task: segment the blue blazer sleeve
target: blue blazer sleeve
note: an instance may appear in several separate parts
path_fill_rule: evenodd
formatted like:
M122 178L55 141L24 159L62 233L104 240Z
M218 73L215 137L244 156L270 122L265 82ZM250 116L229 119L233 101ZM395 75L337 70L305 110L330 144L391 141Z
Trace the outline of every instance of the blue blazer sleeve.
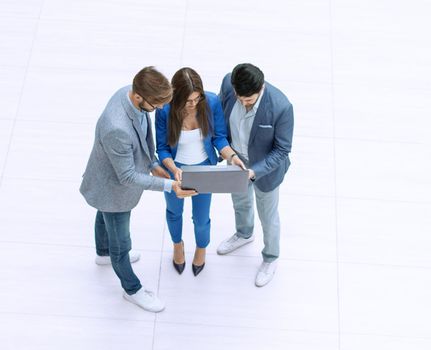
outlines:
M224 147L228 146L226 126L224 115L220 101L217 95L211 93L207 93L207 97L210 101L210 108L212 113L213 121L213 134L211 140L214 147L220 152Z
M169 110L169 106L167 104L162 110L156 110L155 122L156 136L156 145L157 143L156 151L158 155L160 162L167 158L172 158L171 149L167 142L167 127Z

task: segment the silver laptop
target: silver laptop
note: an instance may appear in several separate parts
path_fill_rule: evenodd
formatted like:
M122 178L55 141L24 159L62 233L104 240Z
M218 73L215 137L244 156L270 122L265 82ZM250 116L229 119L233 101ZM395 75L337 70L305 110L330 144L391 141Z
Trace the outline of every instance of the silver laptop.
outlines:
M200 193L231 193L246 192L247 190L249 180L248 177L248 172L235 165L200 165L196 166L182 166L182 189L194 189Z

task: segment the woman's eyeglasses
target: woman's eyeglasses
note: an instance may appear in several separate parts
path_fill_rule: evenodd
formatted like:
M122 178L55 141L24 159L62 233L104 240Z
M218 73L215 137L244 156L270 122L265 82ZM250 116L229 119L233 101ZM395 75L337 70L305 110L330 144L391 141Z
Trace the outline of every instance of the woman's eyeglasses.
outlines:
M206 98L204 97L206 96L202 95L194 99L190 99L186 100L186 105L196 105L200 102Z

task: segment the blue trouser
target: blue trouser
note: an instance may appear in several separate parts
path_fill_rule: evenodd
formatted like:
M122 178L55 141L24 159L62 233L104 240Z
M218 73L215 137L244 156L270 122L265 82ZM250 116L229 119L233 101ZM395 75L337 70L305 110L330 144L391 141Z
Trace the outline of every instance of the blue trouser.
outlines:
M211 198L211 194L199 194L192 197L192 218L194 226L194 230L196 246L200 248L206 248L210 241L210 230L211 222L209 214L210 212ZM172 190L170 193L164 192L167 206L166 211L166 218L170 234L173 242L178 243L182 241L182 233L183 215L184 199L178 198ZM209 165L209 159L197 165ZM176 166L180 168L183 164L175 162ZM170 173L172 179L174 174Z
M131 211L126 212L114 213L97 211L95 223L95 235L96 251L99 256L110 256L113 268L116 274L119 278L122 286L126 293L130 295L135 294L138 290L142 288L141 284L138 278L134 273L129 258L129 252L131 249L131 241L129 228Z

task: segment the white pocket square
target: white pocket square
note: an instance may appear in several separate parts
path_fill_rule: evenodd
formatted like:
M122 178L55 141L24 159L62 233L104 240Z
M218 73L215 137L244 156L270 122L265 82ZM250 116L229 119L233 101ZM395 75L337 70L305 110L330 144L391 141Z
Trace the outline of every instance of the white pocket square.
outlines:
M272 125L266 125L260 124L259 127L262 128L272 128Z

